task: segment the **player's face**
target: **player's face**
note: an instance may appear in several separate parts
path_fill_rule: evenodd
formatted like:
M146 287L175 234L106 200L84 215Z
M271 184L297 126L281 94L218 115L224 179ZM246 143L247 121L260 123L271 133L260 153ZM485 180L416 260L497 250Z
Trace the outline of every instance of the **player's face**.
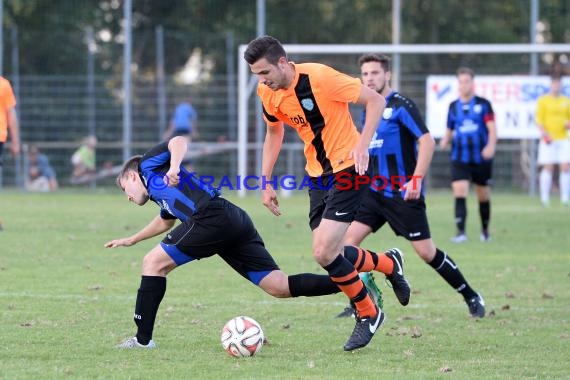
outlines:
M286 74L286 66L289 64L283 56L275 66L268 62L266 58L262 58L253 64L250 64L250 68L252 73L258 76L259 82L269 87L271 90L276 91L282 89L286 89L290 84Z
M389 81L392 73L388 72L384 71L380 62L371 61L362 64L361 69L361 78L364 85L384 95L383 91L389 87Z
M474 81L470 74L459 74L458 79L459 93L462 98L467 98L471 97L474 93Z
M141 180L137 173L133 171L129 171L125 177L121 178L120 184L129 201L141 206L145 204L149 199L148 193Z

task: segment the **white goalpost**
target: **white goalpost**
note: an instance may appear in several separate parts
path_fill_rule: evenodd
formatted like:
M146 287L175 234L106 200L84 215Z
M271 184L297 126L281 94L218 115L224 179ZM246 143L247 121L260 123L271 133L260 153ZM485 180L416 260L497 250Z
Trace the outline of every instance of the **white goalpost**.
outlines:
M332 55L353 54L358 55L369 52L379 52L395 56L402 54L522 54L535 55L545 53L558 54L563 53L570 54L570 45L566 44L420 44L416 45L394 44L381 44L377 45L363 44L358 45L312 44L284 44L285 51L289 54L303 54ZM248 143L249 100L255 93L257 82L257 78L251 75L248 64L242 57L248 45L240 45L238 52L238 140L238 158L237 173L241 179L251 173L247 173L248 150L252 148L261 149L259 142ZM238 191L239 197L245 197L246 189L242 188ZM529 75L536 75L537 73L529 69ZM398 74L399 68L395 67L394 71Z

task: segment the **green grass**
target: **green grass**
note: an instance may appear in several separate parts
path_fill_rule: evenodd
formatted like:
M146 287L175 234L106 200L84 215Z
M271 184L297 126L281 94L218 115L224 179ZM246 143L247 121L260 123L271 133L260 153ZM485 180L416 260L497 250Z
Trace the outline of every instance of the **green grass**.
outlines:
M144 225L158 212L156 206L137 207L128 203L118 190L29 194L0 192L0 215L5 227L0 234L0 379L64 378L203 379L237 378L254 379L295 379L452 378L460 379L567 378L570 371L568 359L570 351L570 210L555 206L547 210L525 195L495 194L492 205L493 240L486 244L478 242L478 208L472 196L469 201L468 233L472 241L459 246L448 242L453 231L452 200L449 192L431 193L428 204L432 233L436 243L453 257L472 286L484 295L489 316L481 320L472 320L462 299L431 268L423 263L405 240L394 237L389 227L368 239L363 246L378 250L398 246L406 251L406 272L413 290L410 306L400 307L390 289L381 282L387 321L369 346L355 353L344 353L341 347L353 328L353 320L332 318L347 304L344 296L275 300L241 278L216 257L186 265L169 275L167 293L159 311L154 338L159 348L153 351L119 351L113 346L135 331L132 319L136 290L139 284L141 258L160 238L128 248L103 249L105 241L130 234ZM281 200L283 215L277 219L269 214L256 197L234 200L251 214L273 255L286 273L323 272L310 256L310 234L307 224L307 197L303 195ZM221 327L231 317L243 314L259 320L270 342L255 358L235 359L224 353L219 340Z

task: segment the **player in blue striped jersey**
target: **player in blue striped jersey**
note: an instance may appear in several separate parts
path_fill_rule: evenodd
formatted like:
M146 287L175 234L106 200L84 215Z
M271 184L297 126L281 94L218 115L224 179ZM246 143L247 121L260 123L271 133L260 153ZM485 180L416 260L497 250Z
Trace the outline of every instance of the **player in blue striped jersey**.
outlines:
M166 292L166 276L177 267L193 261L218 255L239 274L274 297L317 296L338 293L339 289L329 276L306 273L287 276L278 266L267 250L250 217L244 210L221 197L217 190L206 184L182 167L181 163L187 151L187 141L185 137L179 136L155 146L142 156L134 156L125 163L117 178L117 185L123 190L128 200L140 206L152 201L160 207L160 213L144 227L130 236L109 241L104 246L108 248L130 246L168 231L164 239L147 253L142 262L142 275L135 306L134 320L137 327L137 334L121 343L118 347L132 349L156 347L152 337L155 320L161 302ZM176 220L181 221L175 227Z
M472 317L483 317L485 313L484 301L480 295L470 286L453 260L444 252L437 248L431 237L427 218L424 198L423 179L429 167L435 147L435 143L418 110L413 101L391 89L389 81L391 77L390 61L387 56L375 54L365 54L359 60L362 79L365 85L381 93L386 99L387 103L382 117L369 148L370 160L368 175L372 177L378 176L389 183L372 183L369 189L365 192L354 222L350 226L345 236L345 256L352 261L354 256L366 258L366 253L356 247L369 235L388 223L395 233L410 241L417 254L428 264L441 275L446 282L464 297ZM403 275L401 252L392 250L383 255L392 258L393 267L384 271L400 303L405 306L409 302L410 289ZM407 178L403 186L401 178Z
M460 244L468 239L465 230L467 212L466 199L469 189L469 181L473 182L479 203L479 212L481 220L481 230L480 241L485 242L490 240L489 226L490 220L490 187L492 180L492 165L495 152L497 137L493 110L490 101L474 94L474 71L468 68L460 68L457 72L459 88L459 98L450 104L448 113L446 133L440 142L440 148L445 149L452 140L451 157L452 189L455 200L455 217L457 233L451 240Z

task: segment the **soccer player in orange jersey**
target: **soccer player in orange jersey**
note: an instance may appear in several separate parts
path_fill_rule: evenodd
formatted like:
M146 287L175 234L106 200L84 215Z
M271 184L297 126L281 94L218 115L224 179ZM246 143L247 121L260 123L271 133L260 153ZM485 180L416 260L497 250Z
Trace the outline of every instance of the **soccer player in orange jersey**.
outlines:
M0 156L0 167L2 166L3 162L2 158L4 145L9 136L11 139L10 151L13 156L17 156L20 152L19 125L16 110L16 100L10 82L5 78L0 76ZM2 230L2 222L0 219L0 230Z
M354 331L344 346L344 350L350 351L367 345L384 319L384 314L371 299L358 275L358 271L375 270L383 266L393 266L392 260L367 250L355 264L344 257L343 239L359 205L361 192L366 187L357 185L357 175L364 175L368 167L368 146L384 109L385 98L373 90L363 85L360 80L341 73L328 66L316 63L297 64L288 60L286 52L278 40L270 36L262 36L250 42L244 54L252 73L259 77L257 93L263 103L263 113L267 128L263 151L261 176L270 179L282 145L285 123L295 129L304 143L304 151L307 162L306 170L311 179L309 224L313 232L313 256L356 307L357 313ZM262 189L262 202L274 215L279 216L281 212L275 190L269 184ZM357 130L349 112L348 103L359 103L366 107L366 119L361 135Z

